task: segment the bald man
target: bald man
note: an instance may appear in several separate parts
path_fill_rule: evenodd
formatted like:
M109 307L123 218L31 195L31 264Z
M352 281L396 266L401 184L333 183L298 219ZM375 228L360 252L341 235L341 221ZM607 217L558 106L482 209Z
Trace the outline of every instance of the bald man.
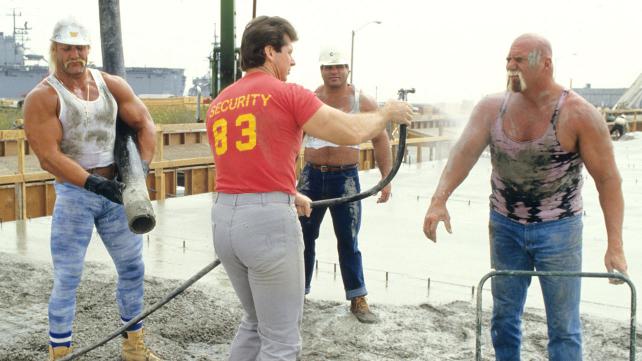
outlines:
M595 181L605 220L608 244L604 260L607 271L626 273L627 267L622 241L623 201L620 176L615 162L608 128L595 108L578 95L556 83L553 77L552 49L548 40L534 34L523 34L514 41L506 59L507 89L505 93L488 96L477 104L463 133L453 150L433 196L424 220L424 234L435 243L438 222L444 222L447 231L451 233L450 216L446 207L446 201L459 184L464 180L484 149L490 147L492 165L489 231L492 269L500 270L581 271L582 227L582 169L584 165ZM581 327L579 313L581 278L559 277L541 277L540 281L547 314L549 339L548 346L549 360L575 361L582 359ZM521 318L530 278L501 276L492 278L493 309L491 334L497 360L520 360Z

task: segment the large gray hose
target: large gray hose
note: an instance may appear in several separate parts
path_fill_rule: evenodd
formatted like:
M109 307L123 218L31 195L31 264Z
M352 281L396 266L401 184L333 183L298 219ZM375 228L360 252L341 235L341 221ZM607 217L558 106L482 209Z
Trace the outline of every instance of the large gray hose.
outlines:
M154 228L156 223L154 211L150 201L146 183L145 181L146 175L142 167L142 162L134 138L134 131L119 118L117 120L115 145L114 150L115 161L120 179L125 185L123 192L123 202L130 230L135 233L140 234L149 232Z

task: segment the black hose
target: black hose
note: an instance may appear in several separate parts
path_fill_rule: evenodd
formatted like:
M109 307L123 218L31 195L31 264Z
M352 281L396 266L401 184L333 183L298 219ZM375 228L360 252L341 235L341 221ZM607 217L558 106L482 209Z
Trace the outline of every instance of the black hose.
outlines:
M366 191L354 195L338 198L319 200L311 202L311 208L328 207L344 203L357 201L376 194L388 184L395 176L403 160L406 148L407 125L403 125L400 125L399 132L399 142L395 162L389 174L373 187Z
M71 354L64 357L59 361L69 361L87 353L92 350L105 344L124 332L131 326L142 320L163 306L177 296L220 264L220 260L216 259L177 288L146 310L100 341L87 347L77 350ZM407 125L400 125L399 132L399 140L396 160L389 174L377 184L369 190L351 196L310 202L312 207L317 207L332 206L343 203L357 201L375 194L388 184L393 179L401 165L405 153L407 133ZM406 94L410 92L414 94L414 88L410 90L401 89L399 92L401 100L406 100Z
M75 351L71 354L64 357L59 361L65 361L72 360L87 353L92 350L101 346L123 333L131 326L142 320L154 312L180 294L194 283L220 264L220 260L216 259L200 271L171 292L162 299L140 314L100 341L92 345Z
M404 157L406 148L407 129L407 125L400 125L399 130L399 140L397 154L394 165L388 175L373 187L366 191L354 195L337 198L312 201L310 205L312 208L327 207L333 206L344 203L357 201L376 194L388 184L394 177L399 169ZM398 100L407 101L407 93L415 93L415 88L405 89L401 88L398 92Z

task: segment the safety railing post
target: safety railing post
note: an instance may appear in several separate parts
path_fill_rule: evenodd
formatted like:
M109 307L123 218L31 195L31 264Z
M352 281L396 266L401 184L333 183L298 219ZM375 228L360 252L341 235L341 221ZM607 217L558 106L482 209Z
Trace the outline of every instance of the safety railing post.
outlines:
M626 283L629 287L631 292L630 333L629 360L634 361L636 350L636 311L637 301L636 290L634 285L629 278L622 274L616 273L577 272L549 271L526 271L503 270L499 271L492 271L483 276L479 282L477 289L476 312L476 333L475 356L475 361L481 361L481 340L482 318L482 297L483 285L489 278L499 276L526 277L524 276L569 277L606 278L619 279Z

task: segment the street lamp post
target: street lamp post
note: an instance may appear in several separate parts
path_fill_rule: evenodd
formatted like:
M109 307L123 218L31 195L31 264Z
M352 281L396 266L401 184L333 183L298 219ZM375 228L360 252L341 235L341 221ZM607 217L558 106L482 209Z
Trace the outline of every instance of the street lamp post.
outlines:
M351 47L350 68L350 84L354 83L353 82L353 76L354 70L353 66L354 50L354 41L356 32L357 32L372 23L381 24L382 22L378 20L374 20L368 22L356 29L353 29L351 35L352 35L351 40Z

